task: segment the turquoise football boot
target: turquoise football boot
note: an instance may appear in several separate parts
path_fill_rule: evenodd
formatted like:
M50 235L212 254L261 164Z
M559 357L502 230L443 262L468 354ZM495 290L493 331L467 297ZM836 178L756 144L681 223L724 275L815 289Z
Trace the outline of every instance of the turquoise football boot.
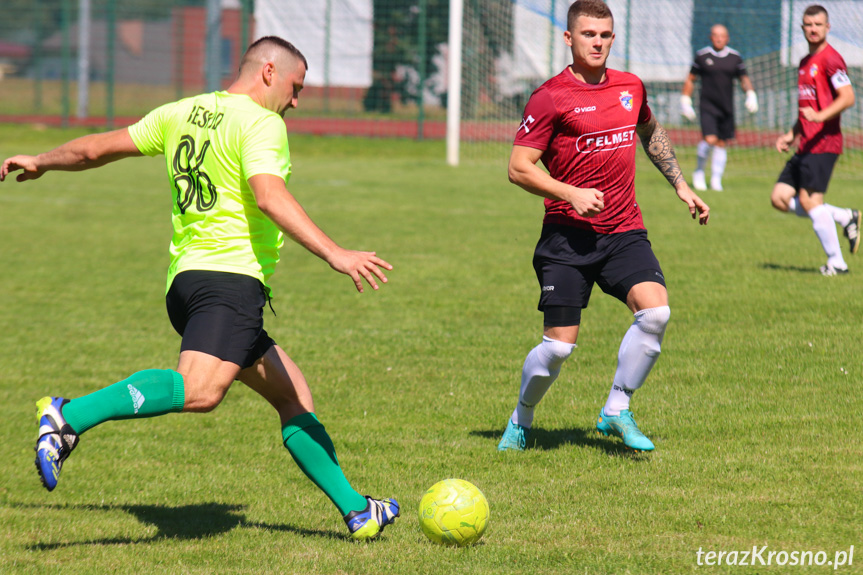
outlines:
M639 429L630 410L622 410L618 416L607 416L602 408L600 412L596 426L598 431L605 436L612 435L622 438L626 447L634 450L643 451L651 451L655 449L654 444Z
M517 424L510 419L502 438L498 446L499 451L513 450L516 451L524 451L526 448L526 442L530 429Z

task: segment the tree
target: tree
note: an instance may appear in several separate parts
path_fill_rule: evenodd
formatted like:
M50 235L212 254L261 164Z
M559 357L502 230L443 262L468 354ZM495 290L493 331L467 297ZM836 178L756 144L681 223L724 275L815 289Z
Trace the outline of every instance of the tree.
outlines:
M373 0L373 7L373 46L372 84L364 97L364 108L369 111L390 112L393 98L398 96L404 103L420 93L422 86L411 86L407 79L397 75L397 68L402 65L418 70L422 58L427 71L432 71L432 59L438 45L447 41L449 5L448 0ZM420 46L421 31L420 26L425 23L425 46ZM421 17L424 8L425 18Z

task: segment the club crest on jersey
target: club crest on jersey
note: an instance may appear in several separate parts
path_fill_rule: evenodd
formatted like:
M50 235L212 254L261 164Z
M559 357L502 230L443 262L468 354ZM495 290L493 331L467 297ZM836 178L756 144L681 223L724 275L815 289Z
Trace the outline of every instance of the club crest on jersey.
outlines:
M818 65L816 64L812 64L809 69L809 72L810 76L814 78L817 74L819 70Z
M626 111L632 111L633 107L633 97L628 91L624 91L620 93L619 101Z

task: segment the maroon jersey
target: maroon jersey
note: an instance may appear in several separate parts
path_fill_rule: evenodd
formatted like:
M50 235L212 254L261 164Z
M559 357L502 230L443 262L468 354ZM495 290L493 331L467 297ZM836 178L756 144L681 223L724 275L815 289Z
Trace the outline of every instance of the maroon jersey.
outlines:
M837 89L850 84L844 59L832 46L828 45L824 49L813 55L808 55L801 60L799 67L798 92L800 108L810 107L819 111L829 106L837 96ZM799 113L801 137L797 153L828 153L841 154L843 150L843 140L840 127L840 116L823 123L810 122Z
M599 84L588 84L577 80L569 68L547 81L534 92L526 106L523 119L513 144L543 150L541 161L554 179L581 188L595 188L603 193L604 208L598 215L589 218L579 217L569 202L546 199L544 223L569 225L605 234L644 229L641 212L636 202L634 186L636 146L640 142L635 130L636 125L646 123L651 117L643 83L636 75L614 70L606 69L606 80Z

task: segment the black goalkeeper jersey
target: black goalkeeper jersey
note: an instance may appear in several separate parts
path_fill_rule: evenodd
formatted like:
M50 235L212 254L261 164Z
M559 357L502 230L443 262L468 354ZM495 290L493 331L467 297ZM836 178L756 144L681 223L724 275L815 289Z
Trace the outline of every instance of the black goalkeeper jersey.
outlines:
M691 68L691 73L701 77L701 88L700 107L702 114L706 111L715 115L733 115L734 109L734 99L733 95L734 79L747 74L743 60L737 51L727 46L717 53L711 45L697 52Z

